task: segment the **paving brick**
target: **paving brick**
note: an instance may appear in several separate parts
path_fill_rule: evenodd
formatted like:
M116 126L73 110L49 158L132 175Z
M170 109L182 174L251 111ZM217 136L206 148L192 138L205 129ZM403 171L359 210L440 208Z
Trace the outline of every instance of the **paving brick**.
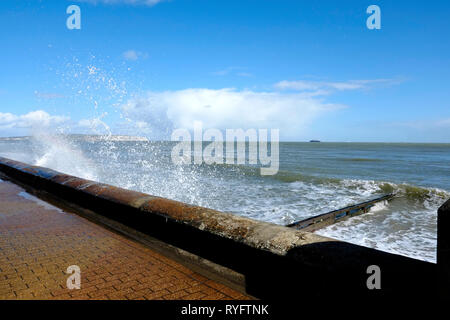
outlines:
M145 295L153 293L151 289L146 288L146 289L139 290L137 291L135 290L126 295L127 299L133 300L140 299L140 298L145 299L144 297Z
M233 298L244 299L248 297L223 285L217 283L134 241L91 222L73 213L65 212L57 208L45 207L19 195L24 189L8 182L0 181L0 206L2 210L2 217L0 221L0 299L87 299L101 300L150 299L228 299ZM69 276L66 271L70 265L78 265L81 271L81 290L68 290L66 283Z
M207 295L202 292L195 292L197 293L193 293L183 297L183 300L196 300L204 298Z
M164 289L155 292L149 293L144 295L144 298L148 300L163 300L163 296L170 294L170 292Z
M122 284L122 281L118 279L117 280L111 281L110 282L106 281L95 286L99 289L107 288Z
M205 287L204 285L195 285L197 286L193 286L185 289L186 292L190 293L194 293L202 291Z
M125 290L133 287L134 286L139 284L136 280L132 280L130 281L125 282L115 285L114 284L114 289L115 288L120 291L121 290Z
M183 290L181 291L176 292L163 296L163 299L168 300L178 300L184 297L189 295L190 294Z

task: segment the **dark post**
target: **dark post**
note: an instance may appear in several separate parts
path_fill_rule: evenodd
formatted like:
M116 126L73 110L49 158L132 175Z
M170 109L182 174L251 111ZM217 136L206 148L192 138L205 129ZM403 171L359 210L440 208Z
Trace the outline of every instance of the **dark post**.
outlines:
M449 200L441 206L438 210L437 235L437 256L438 278L439 293L442 298L449 300L450 298L450 200Z

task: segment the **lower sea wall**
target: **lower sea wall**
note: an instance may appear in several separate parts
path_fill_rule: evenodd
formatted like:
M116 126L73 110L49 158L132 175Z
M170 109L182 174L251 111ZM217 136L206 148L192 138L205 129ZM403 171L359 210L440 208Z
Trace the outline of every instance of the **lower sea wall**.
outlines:
M437 258L439 277L439 295L446 298L450 300L450 200L449 200L441 206L438 211L438 229Z
M50 194L63 202L72 203L129 229L151 237L161 242L217 265L235 274L242 275L245 292L258 298L277 299L307 299L325 297L336 299L344 295L355 298L375 298L390 299L398 297L419 297L425 294L429 298L447 294L440 287L441 276L449 276L446 272L442 273L435 264L372 249L269 223L254 220L236 215L153 196L71 176L50 169L34 166L0 157L0 174L14 182L22 184L41 192ZM379 266L381 289L368 289L367 282L371 274L368 266ZM448 234L446 240L444 259L448 262ZM448 226L449 213L446 217L446 231Z

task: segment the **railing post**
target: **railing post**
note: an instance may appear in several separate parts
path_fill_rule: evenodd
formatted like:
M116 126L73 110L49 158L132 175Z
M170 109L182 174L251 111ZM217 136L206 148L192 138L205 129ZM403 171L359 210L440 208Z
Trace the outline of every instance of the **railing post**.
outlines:
M438 277L439 295L446 300L450 299L450 199L438 209L437 236L437 257Z

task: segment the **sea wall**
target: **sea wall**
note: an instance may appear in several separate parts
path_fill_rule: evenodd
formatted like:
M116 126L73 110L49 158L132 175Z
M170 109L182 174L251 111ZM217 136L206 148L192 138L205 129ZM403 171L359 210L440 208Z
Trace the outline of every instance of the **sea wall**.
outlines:
M441 206L438 210L438 231L437 258L439 277L439 286L440 296L445 297L450 300L450 200L449 200Z
M128 190L68 175L49 169L30 165L0 157L0 174L14 182L25 185L40 193L48 194L64 203L71 203L115 223L112 227L118 230L136 230L137 234L145 235L189 255L180 254L180 259L193 261L192 256L198 257L197 261L209 261L214 273L218 265L224 268L219 272L225 281L241 281L242 288L245 292L258 298L295 299L322 297L336 297L343 294L359 297L381 298L416 297L426 292L428 297L438 296L437 265L364 247L269 223L254 220L239 216ZM381 290L369 289L366 282L370 275L366 269L373 264L380 268Z

